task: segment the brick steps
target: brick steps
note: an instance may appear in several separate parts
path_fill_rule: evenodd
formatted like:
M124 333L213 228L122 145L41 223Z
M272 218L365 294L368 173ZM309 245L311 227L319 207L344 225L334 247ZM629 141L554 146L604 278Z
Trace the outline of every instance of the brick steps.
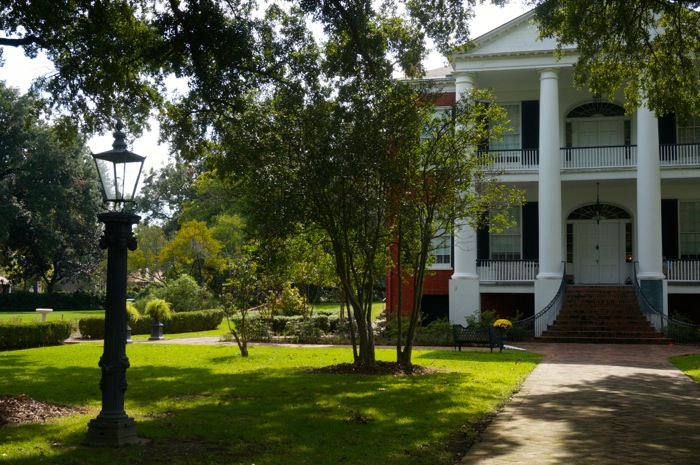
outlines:
M638 309L634 289L630 286L569 286L564 304L556 321L536 340L542 342L583 343L635 344L666 344L670 342L654 329Z

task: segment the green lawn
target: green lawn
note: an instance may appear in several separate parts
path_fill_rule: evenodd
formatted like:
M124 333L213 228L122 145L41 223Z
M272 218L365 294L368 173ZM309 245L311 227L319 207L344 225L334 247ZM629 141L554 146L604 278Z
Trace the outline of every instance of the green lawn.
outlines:
M693 379L696 383L700 383L700 355L687 355L671 358L670 361L678 368Z
M131 367L127 373L126 411L137 420L139 436L152 441L148 445L118 449L92 449L80 445L86 434L88 421L99 412L100 401L98 361L103 348L97 344L80 344L0 353L0 394L26 395L39 400L93 408L89 414L68 416L42 423L0 426L0 455L2 462L15 465L52 464L228 464L294 464L435 465L452 463L453 455L446 446L449 441L473 439L477 432L470 425L500 408L542 357L531 353L511 351L493 354L486 350L456 352L451 350L415 351L414 363L438 369L440 373L412 376L364 376L309 373L307 369L351 361L351 349L252 347L250 358L241 358L233 346L128 345ZM378 350L379 360L394 360L393 350Z
M315 310L331 311L339 313L340 311L340 305L336 303L332 303L330 304L321 304L315 305ZM379 315L385 308L385 302L375 302L372 306L372 318L376 319ZM347 313L347 306L346 311Z
M69 311L54 311L47 314L46 321L73 320L78 320L85 317L94 316L104 316L104 310L71 310ZM0 312L0 321L15 321L19 319L23 322L38 322L42 321L42 315L33 310L29 312Z

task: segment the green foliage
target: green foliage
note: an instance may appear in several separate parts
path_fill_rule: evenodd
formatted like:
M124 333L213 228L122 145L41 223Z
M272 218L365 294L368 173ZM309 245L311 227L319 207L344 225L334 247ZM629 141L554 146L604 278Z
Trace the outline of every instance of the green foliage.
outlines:
M198 170L195 166L179 162L170 163L156 171L152 168L145 175L140 193L136 199L137 212L144 214L148 221L156 222L166 235L174 233L179 227L181 211L186 203L194 197L195 191L193 186Z
M129 324L133 324L139 320L141 316L137 308L133 302L129 301L126 302L127 321Z
M161 322L168 319L171 315L170 304L166 301L162 299L153 299L146 304L145 311L153 320Z
M8 323L0 322L0 351L32 348L62 344L67 339L70 337L72 330L72 323L69 321L50 321L52 322L29 323Z
M205 222L199 221L191 221L182 225L181 229L177 231L172 241L162 248L159 257L159 262L165 271L167 276L172 279L185 274L193 277L199 286L208 286L212 288L218 287L220 278L225 262L219 255L222 245L217 240L213 238Z
M437 319L424 326L419 326L415 335L414 340L414 345L447 346L453 345L452 326L448 318ZM396 344L396 340L398 336L398 323L397 318L393 318L387 322L383 328L380 328L380 333L379 337L384 344ZM408 324L409 318L404 315L402 323L405 328ZM406 343L407 334L405 331L401 333L403 337L402 344Z
M499 318L496 310L484 310L477 314L471 314L465 317L466 321L468 327L489 328L492 327L494 322Z
M101 198L98 189L96 172L83 139L76 134L58 134L56 129L41 119L37 111L41 104L35 95L20 97L15 90L7 88L4 83L0 83L0 120L13 122L0 126L0 139L4 141L0 146L0 197L5 205L0 206L0 266L4 267L15 284L33 282L42 279L48 293L52 292L56 283L69 280L88 281L92 276L104 254L98 247L101 230L95 219L100 207Z
M301 343L307 343L309 344L318 343L323 335L323 331L317 326L316 322L309 320L299 320L288 322L285 329L285 334L294 337L294 342Z
M223 311L219 310L207 310L203 311L173 313L166 319L160 322L164 324L165 331L170 334L174 334L207 331L216 329L221 323L224 316ZM82 338L91 339L104 339L104 317L87 317L79 320L78 327ZM132 335L145 334L150 334L153 320L150 316L146 315L136 320L131 320L129 324L132 330Z
M89 317L81 318L78 323L78 329L82 338L89 339L104 339L105 331L105 317Z
M265 342L270 342L272 339L273 332L270 327L270 323L268 319L259 313L252 313L246 316L245 327L247 335L248 341ZM244 323L240 315L236 315L229 318L229 320L233 326L232 327L238 331L243 327ZM230 336L235 339L231 331Z
M160 251L166 246L168 242L165 232L160 226L151 226L141 223L136 226L134 233L138 242L138 246L136 250L128 252L128 269L131 277L140 283L151 284L158 282L162 282L164 278L162 266L159 261Z
M222 322L224 315L223 310L204 310L197 311L173 313L163 322L167 333L171 334L204 331L216 329ZM148 331L138 334L146 334L150 333L150 326Z
M155 297L165 300L170 303L171 310L175 312L189 312L214 307L216 303L214 298L210 291L198 285L194 278L188 275L183 275L172 281L170 281L164 286L155 288L152 293Z
M285 282L280 293L279 294L271 293L268 298L268 305L273 314L279 314L287 316L301 315L305 313L306 305L305 298L301 296L298 289L292 286L290 282Z

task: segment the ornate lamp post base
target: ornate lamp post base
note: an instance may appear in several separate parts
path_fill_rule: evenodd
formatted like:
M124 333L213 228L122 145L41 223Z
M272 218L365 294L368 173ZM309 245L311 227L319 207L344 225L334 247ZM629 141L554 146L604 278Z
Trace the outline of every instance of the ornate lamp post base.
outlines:
M88 432L84 444L90 446L115 447L120 447L130 445L139 445L144 442L136 435L136 423L133 418L124 415L123 418L100 418L100 414L98 417L90 421L88 425Z

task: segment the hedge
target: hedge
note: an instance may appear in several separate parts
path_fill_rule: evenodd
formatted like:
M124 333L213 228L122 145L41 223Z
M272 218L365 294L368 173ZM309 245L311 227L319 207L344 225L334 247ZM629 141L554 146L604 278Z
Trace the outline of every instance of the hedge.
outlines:
M223 310L205 310L203 311L185 312L173 313L168 319L163 321L165 332L171 334L193 332L206 331L216 329L223 320ZM97 339L104 339L104 317L87 317L79 320L78 325L80 333L82 338ZM149 316L143 316L138 321L128 323L132 330L132 335L141 334L150 334L153 321Z
M105 298L104 294L93 292L77 291L73 293L56 292L52 293L33 293L21 291L14 291L11 293L0 293L0 311L9 312L32 311L38 308L50 308L63 311L68 310L89 310L104 309L105 303Z
M72 330L72 323L69 321L52 321L50 322L22 323L0 323L0 350L8 350L32 348L61 344L70 337Z

